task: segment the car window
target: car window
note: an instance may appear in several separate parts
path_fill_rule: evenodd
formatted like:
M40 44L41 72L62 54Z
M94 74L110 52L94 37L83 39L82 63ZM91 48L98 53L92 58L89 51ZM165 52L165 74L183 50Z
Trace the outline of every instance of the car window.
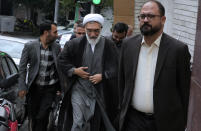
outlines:
M65 34L61 36L59 43L61 46L61 48L63 48L65 44L65 43L69 41L72 35L73 34Z
M2 60L2 68L6 78L8 76L10 75L9 66L8 65L5 57L3 57Z
M12 41L6 40L1 40L0 38L0 51L6 52L7 53L13 58L20 58L21 57L21 53L24 47L24 44L19 42Z
M4 78L3 71L1 65L0 66L0 80Z
M9 67L10 67L11 74L13 74L18 73L18 72L17 68L14 63L11 59L12 58L8 58L7 56L6 60L7 59Z

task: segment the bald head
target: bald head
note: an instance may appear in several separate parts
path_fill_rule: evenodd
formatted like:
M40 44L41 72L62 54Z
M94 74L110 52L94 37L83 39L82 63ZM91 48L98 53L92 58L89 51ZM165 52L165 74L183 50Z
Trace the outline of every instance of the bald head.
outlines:
M161 16L165 16L165 9L163 5L158 1L155 0L151 0L147 2L141 7L143 8L145 6L153 4L153 3L156 4L157 9L158 11Z
M164 16L165 14L165 10L163 6L160 2L151 0L153 1L146 2L143 6L142 6L139 17L138 16L140 23L140 27L141 33L145 36L151 36L155 35L156 36L160 35L163 31L163 28L165 23L166 17Z

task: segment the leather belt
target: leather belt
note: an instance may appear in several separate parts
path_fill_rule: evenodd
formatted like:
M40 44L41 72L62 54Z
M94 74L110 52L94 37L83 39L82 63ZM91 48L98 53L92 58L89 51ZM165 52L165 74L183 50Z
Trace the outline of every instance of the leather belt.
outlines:
M130 109L134 112L135 112L148 119L154 119L154 114L152 113L147 113L139 111L135 109L131 106L130 105Z

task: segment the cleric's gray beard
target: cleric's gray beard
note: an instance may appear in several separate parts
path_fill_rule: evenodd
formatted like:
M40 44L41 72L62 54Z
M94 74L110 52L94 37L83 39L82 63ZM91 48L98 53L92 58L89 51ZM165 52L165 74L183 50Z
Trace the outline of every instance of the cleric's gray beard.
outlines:
M100 33L99 36L95 39L90 39L87 33L86 32L86 36L89 43L93 45L96 45L99 41L101 37Z

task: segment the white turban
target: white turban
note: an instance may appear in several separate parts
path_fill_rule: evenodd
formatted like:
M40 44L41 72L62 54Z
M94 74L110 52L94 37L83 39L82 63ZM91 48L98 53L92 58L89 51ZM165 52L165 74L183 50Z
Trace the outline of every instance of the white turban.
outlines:
M103 26L104 20L103 16L99 14L89 14L85 16L83 20L83 25L84 25L89 22L94 22L92 21L97 22L101 24L101 26Z

